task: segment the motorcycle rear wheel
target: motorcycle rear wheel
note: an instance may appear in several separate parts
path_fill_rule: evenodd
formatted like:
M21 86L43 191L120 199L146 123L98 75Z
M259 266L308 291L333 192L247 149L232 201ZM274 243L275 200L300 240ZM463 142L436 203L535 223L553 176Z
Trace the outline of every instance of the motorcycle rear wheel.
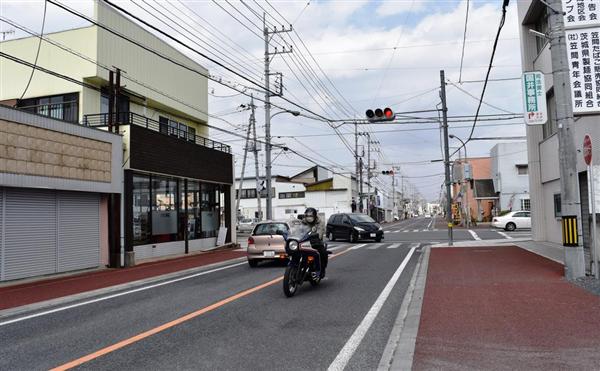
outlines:
M299 268L289 265L288 265L285 270L283 282L283 290L286 297L290 297L294 296L296 292L298 287L298 283L296 281L297 269Z

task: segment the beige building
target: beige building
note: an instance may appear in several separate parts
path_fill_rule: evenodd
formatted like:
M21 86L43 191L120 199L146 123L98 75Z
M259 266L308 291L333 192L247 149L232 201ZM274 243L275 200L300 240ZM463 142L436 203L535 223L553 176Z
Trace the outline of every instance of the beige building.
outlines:
M122 142L122 161L117 161L121 180L118 191L122 195L120 245L109 253L114 265L130 265L137 261L160 256L182 254L214 247L219 236L226 241L232 241L231 227L234 222L231 207L233 175L233 159L229 146L210 140L208 129L208 71L199 64L103 3L95 2L94 19L106 29L94 25L45 35L41 44L38 66L73 79L77 83L37 70L24 96L20 99L31 73L31 67L0 57L0 104L57 120L107 131L108 122L118 123ZM34 147L7 150L0 146L0 173L20 174L92 181L106 181L105 148L97 148L90 142L89 158L71 156L75 149L62 148L67 153L45 154L40 152L45 133L34 131L43 138L31 138ZM35 60L39 37L31 36L0 43L2 52L31 63ZM121 69L121 88L114 114L109 116L109 69ZM18 160L24 156L31 161L24 163ZM49 167L60 161L61 167ZM57 143L53 135L46 138Z

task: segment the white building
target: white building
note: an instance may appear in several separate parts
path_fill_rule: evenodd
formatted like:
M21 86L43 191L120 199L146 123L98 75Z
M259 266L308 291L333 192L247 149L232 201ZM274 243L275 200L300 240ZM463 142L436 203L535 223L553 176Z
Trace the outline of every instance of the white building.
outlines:
M530 210L529 180L528 175L527 142L513 142L511 143L500 143L494 146L490 152L492 160L492 169L491 169L494 188L499 198L496 204L496 212L510 210L514 211L521 210Z
M548 15L552 12L540 1L526 0L517 2L518 7L523 71L540 71L544 73L548 113L549 117L545 125L527 126L527 139L529 182L532 222L532 232L534 241L546 241L562 245L561 206L561 183L559 167L559 147L557 131L556 103L554 93L550 44L548 39L539 37L528 31L532 29L545 34L549 31ZM590 52L586 61L583 43L580 37L583 32L589 39L594 37L589 33L580 29L575 41L570 40L568 45L572 80L571 83L575 120L570 130L578 151L581 151L584 135L588 133L597 144L600 140L600 128L598 124L600 107L594 86L599 86L593 71L600 62L600 56ZM590 253L590 231L591 223L588 200L588 179L583 156L578 152L576 156L577 162L575 172L578 182L578 187L575 191L579 200L577 213L578 231L585 253L585 266L588 272L591 264ZM584 259L577 248L567 248L565 257L568 266L575 266L580 259ZM580 19L580 15L566 14L565 19L569 28ZM596 145L593 152L593 158L600 159L600 151ZM588 18L589 8L583 7L581 16ZM578 6L574 8L568 11L578 11ZM590 80L581 84L583 78ZM586 64L592 66L586 71ZM581 110L587 110L586 114L582 114ZM595 19L599 18L596 10Z

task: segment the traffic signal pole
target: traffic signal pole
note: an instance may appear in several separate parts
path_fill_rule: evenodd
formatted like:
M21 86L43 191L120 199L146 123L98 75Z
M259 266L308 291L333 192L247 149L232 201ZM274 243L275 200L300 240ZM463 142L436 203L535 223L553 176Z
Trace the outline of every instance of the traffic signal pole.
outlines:
M446 201L447 203L446 208L448 231L448 245L453 246L453 231L452 208L451 182L450 177L450 165L449 146L448 131L447 112L445 82L445 74L444 70L440 70L440 80L441 86L440 95L442 106L442 112L443 122L442 122L444 146L445 181L446 185Z

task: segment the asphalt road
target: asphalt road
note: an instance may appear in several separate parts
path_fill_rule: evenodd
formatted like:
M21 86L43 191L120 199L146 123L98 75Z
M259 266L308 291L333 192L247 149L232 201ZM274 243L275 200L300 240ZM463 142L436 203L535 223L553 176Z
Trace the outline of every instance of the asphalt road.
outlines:
M337 255L330 262L327 279L314 289L306 282L294 298L285 298L280 280L285 267L279 263L263 263L257 268L250 268L245 262L228 265L222 269L152 288L98 301L92 304L57 308L55 312L11 323L0 322L0 370L50 369L78 359L84 369L112 369L119 368L152 370L175 369L228 369L232 370L277 369L327 369L342 354L347 355L346 370L371 370L377 367L423 246L444 240L446 232L432 229L432 219L418 218L387 225L384 243L360 242L353 245L344 241L332 242L331 246ZM467 231L454 231L457 239L473 240L474 236ZM487 230L481 237L503 238L496 232ZM399 279L394 283L391 279L399 274ZM392 289L386 297L386 287Z

